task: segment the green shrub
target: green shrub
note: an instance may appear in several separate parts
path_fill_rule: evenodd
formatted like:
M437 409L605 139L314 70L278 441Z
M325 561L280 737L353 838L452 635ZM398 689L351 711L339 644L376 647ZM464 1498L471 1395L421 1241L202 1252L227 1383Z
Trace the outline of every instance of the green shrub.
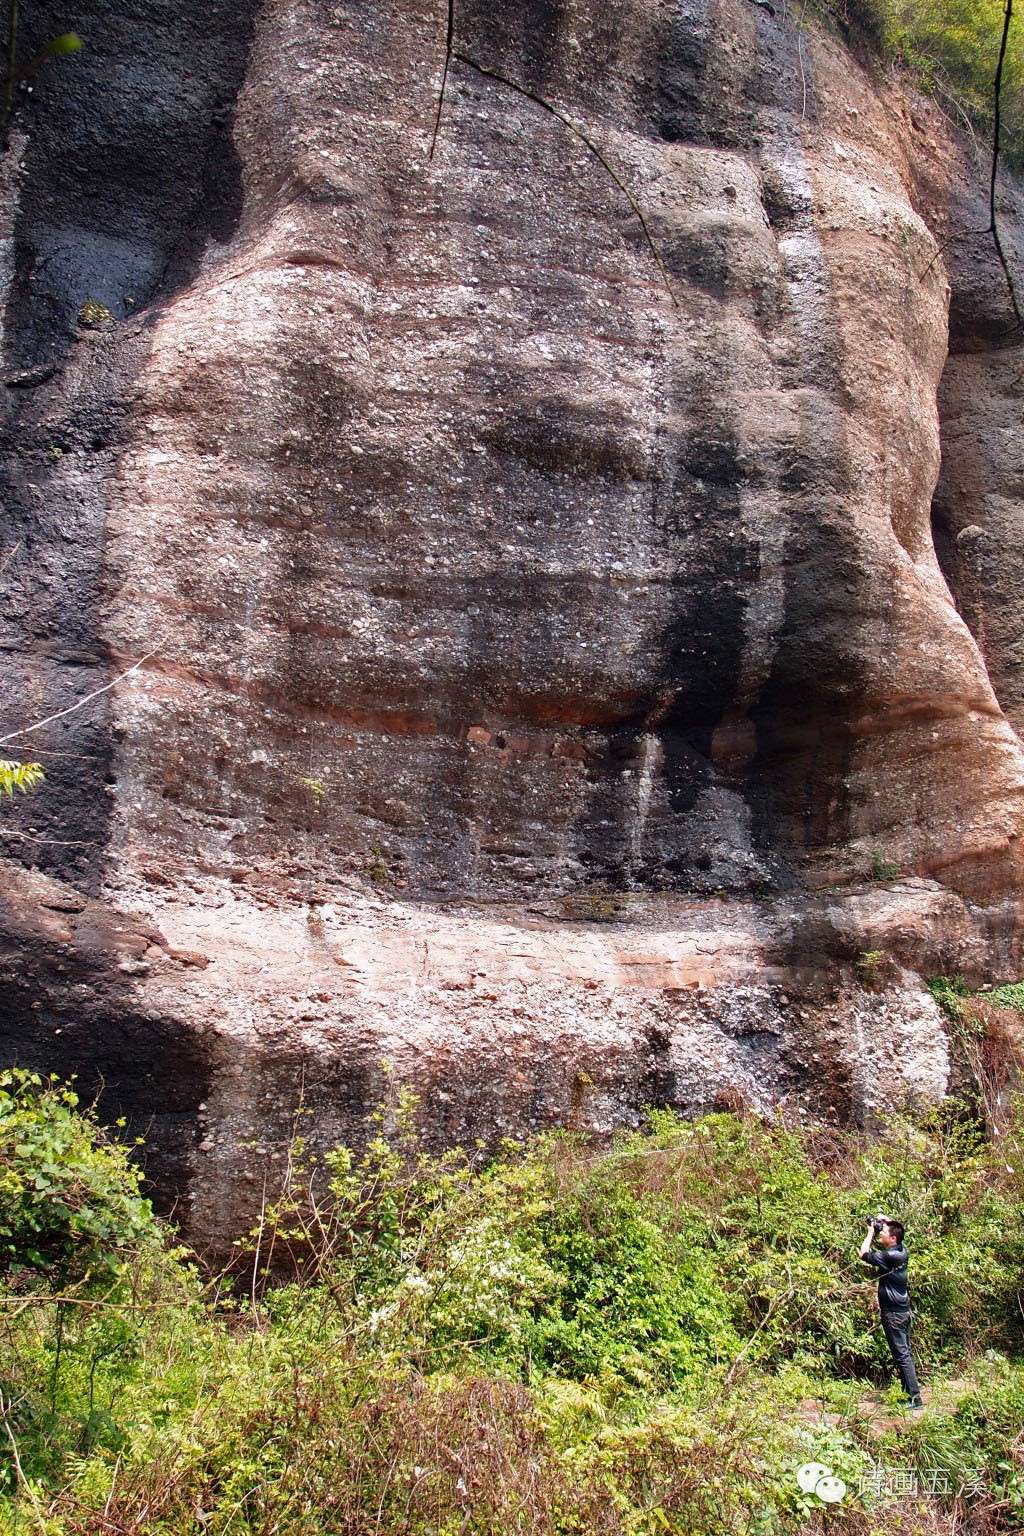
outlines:
M1024 1464L1020 1449L1024 1441L1024 1367L990 1351L978 1361L968 1390L944 1413L928 1414L902 1434L897 1444L889 1439L893 1459L939 1475L952 1494L975 1510L980 1529L1002 1531L1024 1528Z
M565 1134L543 1137L478 1171L457 1151L436 1159L378 1137L358 1164L343 1150L331 1157L333 1205L303 1217L302 1180L295 1181L288 1210L271 1213L300 1257L308 1234L329 1234L315 1272L389 1356L447 1369L470 1357L527 1382L552 1373L582 1381L614 1376L632 1390L664 1388L742 1358L765 1369L811 1360L839 1377L885 1370L888 1356L873 1311L873 1277L855 1258L865 1211L883 1208L902 1215L911 1241L921 1349L936 1360L1007 1338L1007 1321L1014 1322L1016 1266L1024 1259L1018 1191L993 1176L990 1150L974 1124L952 1104L918 1122L892 1115L886 1136L862 1150L847 1142L844 1179L813 1162L814 1134L723 1112L689 1123L653 1114L648 1133L619 1136L613 1148L595 1156L582 1138Z
M822 0L823 8L865 39L884 56L905 67L920 87L933 94L957 116L964 114L986 133L993 123L993 85L1004 21L1004 0ZM1005 149L1008 161L1019 166L1024 158L1024 36L1019 18L1011 24L1003 78L1002 109Z
M947 1018L956 1023L962 1023L967 1016L967 1011L964 1007L964 1001L971 996L971 991L961 976L948 977L940 976L930 979L927 984L932 996Z
M21 1070L0 1071L0 1276L19 1269L58 1287L107 1284L122 1268L126 1258L142 1244L157 1241L151 1205L140 1193L140 1176L123 1147L105 1137L91 1111L83 1111L72 1088Z
M16 791L26 793L40 785L45 777L41 764L32 762L22 762L5 759L0 759L0 794L12 799Z
M900 875L900 869L899 865L884 858L880 851L874 850L872 854L870 873L872 879L878 881L892 881L898 879Z
M1024 1012L1024 982L1015 982L994 988L984 994L994 1006L1010 1008L1018 1012Z

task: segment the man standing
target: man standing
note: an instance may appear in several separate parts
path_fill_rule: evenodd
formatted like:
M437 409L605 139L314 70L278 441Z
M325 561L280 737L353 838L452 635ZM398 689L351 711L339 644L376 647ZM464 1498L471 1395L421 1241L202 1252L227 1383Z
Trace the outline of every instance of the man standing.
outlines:
M882 1325L889 1348L911 1408L924 1408L911 1349L912 1312L907 1281L908 1255L904 1242L904 1226L891 1218L869 1218L867 1231L858 1256L880 1272L878 1282L878 1302ZM879 1251L872 1250L872 1242L877 1235Z

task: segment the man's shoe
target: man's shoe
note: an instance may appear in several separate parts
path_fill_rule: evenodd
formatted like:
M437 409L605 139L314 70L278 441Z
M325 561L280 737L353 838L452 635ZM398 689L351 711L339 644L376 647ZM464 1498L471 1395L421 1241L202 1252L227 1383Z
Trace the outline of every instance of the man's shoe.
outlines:
M910 1410L923 1410L924 1406L923 1400L920 1394L911 1397L908 1401L908 1406Z

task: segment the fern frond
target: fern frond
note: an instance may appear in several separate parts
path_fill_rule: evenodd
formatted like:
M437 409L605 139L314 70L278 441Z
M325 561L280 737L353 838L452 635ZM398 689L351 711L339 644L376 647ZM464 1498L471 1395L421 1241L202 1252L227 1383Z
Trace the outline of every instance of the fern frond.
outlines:
M11 799L16 791L26 792L38 786L44 779L43 767L38 763L15 761L0 759L0 793Z

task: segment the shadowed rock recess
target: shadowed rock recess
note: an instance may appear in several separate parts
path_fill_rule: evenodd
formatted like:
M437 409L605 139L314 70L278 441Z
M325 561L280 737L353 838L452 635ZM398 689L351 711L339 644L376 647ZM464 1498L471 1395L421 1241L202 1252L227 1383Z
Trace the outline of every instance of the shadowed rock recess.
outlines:
M253 1212L303 1099L315 1143L355 1137L391 1083L409 1082L436 1142L494 1138L560 1122L606 1130L660 1103L688 1112L741 1101L869 1122L881 1100L933 1100L950 1088L949 1042L922 975L1012 976L1021 972L1024 542L1021 530L1021 348L1010 343L1005 292L984 240L984 172L938 112L859 64L837 39L749 0L455 1L443 101L448 14L419 0L329 5L326 0L83 0L84 53L48 67L19 105L3 171L4 411L3 734L61 710L145 658L119 686L15 745L47 766L46 787L3 812L5 892L0 940L0 1035L4 1057L79 1074L146 1136L155 1186L199 1239L220 1244ZM1018 189L1001 191L1006 246L1021 244ZM67 24L53 3L32 8L37 39Z

